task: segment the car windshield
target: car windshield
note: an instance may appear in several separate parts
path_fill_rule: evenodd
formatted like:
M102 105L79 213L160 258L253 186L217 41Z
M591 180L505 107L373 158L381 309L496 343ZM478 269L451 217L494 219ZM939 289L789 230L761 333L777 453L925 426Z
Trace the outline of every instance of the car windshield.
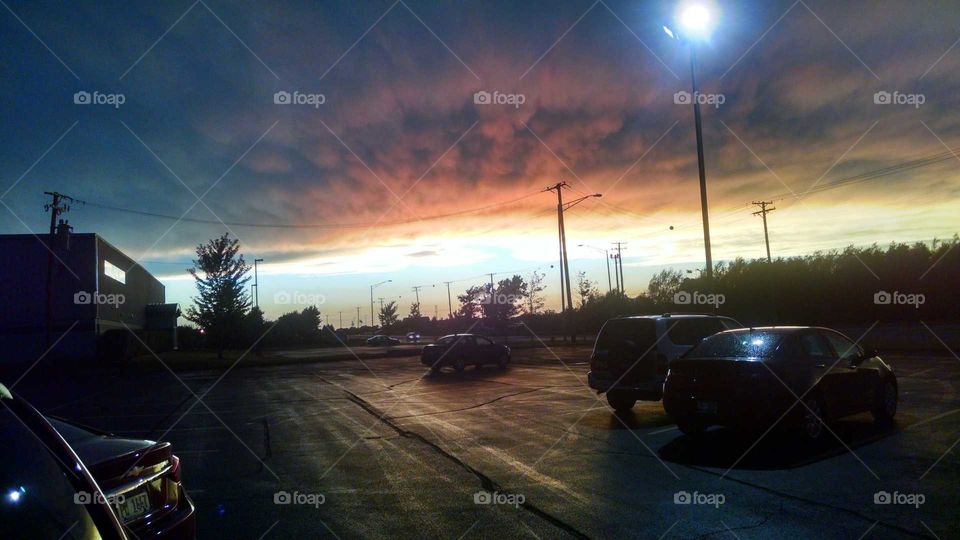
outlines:
M686 355L687 358L760 358L770 356L783 336L780 333L757 331L755 332L737 332L717 334L703 340Z

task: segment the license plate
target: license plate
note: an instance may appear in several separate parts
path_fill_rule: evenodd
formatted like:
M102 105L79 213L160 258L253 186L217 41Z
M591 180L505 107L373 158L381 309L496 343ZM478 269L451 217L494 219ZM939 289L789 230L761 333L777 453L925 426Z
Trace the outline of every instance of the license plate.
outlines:
M135 495L125 497L122 503L119 503L119 512L121 517L124 522L128 522L138 518L146 514L149 509L149 500L147 492L141 492Z
M696 409L698 413L705 414L717 414L717 402L713 401L697 401L696 405Z

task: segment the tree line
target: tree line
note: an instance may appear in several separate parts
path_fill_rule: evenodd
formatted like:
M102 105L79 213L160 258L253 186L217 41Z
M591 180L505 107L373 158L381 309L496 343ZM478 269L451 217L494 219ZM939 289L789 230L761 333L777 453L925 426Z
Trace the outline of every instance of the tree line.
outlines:
M616 291L601 293L584 272L577 273L575 305L568 316L546 308L545 274L535 271L528 281L519 275L472 287L457 295L458 307L451 318L440 319L423 316L417 303L401 318L397 302L387 302L379 309L380 333L401 334L412 331L431 336L470 330L478 333L559 335L564 333L593 334L611 317L672 312L704 312L729 315L748 325L829 325L894 321L957 322L960 318L960 287L956 284L960 268L960 239L955 235L950 240L844 249L776 259L738 259L715 264L712 278L666 268L652 277L645 292L631 298ZM226 234L197 247L195 265L190 270L199 292L183 316L197 327L181 327L182 345L216 349L318 345L340 345L348 334L371 334L377 328L369 327L337 329L322 324L320 308L311 306L281 315L276 321L265 321L261 310L251 306L248 288L250 266L245 262L238 241Z

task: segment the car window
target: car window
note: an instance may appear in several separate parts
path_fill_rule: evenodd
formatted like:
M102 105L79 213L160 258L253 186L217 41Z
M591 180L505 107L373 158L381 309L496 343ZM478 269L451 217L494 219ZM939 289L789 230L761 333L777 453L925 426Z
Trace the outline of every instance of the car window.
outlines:
M825 340L818 333L809 332L799 336L799 344L803 354L809 358L817 360L832 360L834 357Z
M469 346L471 347L476 345L476 341L474 337L475 336L465 336L462 338L462 342L465 346Z
M836 353L837 357L842 360L849 361L859 357L861 354L859 347L853 342L840 334L835 332L822 332Z
M493 345L493 342L485 337L477 336L475 339L477 344L481 346L488 346Z
M744 326L740 323L734 319L726 317L720 317L719 319L727 329L735 329L744 328Z
M703 340L686 355L687 358L762 358L771 356L782 337L780 334L770 332L756 331L754 332L740 332L716 334Z
M0 514L0 529L6 538L99 538L100 534L83 504L78 504L77 494L64 474L62 466L37 437L6 407L0 407L0 464L0 486L3 490Z
M722 321L716 318L684 319L666 320L668 339L675 344L692 346L699 342L701 339L727 329Z
M643 351L652 348L656 342L656 332L654 322L649 319L613 319L606 322L602 328L597 338L595 348L600 349L618 349L629 348L633 350Z
M444 336L436 340L436 344L441 345L448 345L452 344L455 340L457 336L449 335L448 336Z

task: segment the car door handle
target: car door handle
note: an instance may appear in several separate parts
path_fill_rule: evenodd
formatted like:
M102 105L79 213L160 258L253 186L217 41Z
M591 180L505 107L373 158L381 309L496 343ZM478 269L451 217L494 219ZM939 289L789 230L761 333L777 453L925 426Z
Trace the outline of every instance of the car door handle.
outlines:
M819 369L826 368L826 364L822 363L820 364L816 364L814 367Z

